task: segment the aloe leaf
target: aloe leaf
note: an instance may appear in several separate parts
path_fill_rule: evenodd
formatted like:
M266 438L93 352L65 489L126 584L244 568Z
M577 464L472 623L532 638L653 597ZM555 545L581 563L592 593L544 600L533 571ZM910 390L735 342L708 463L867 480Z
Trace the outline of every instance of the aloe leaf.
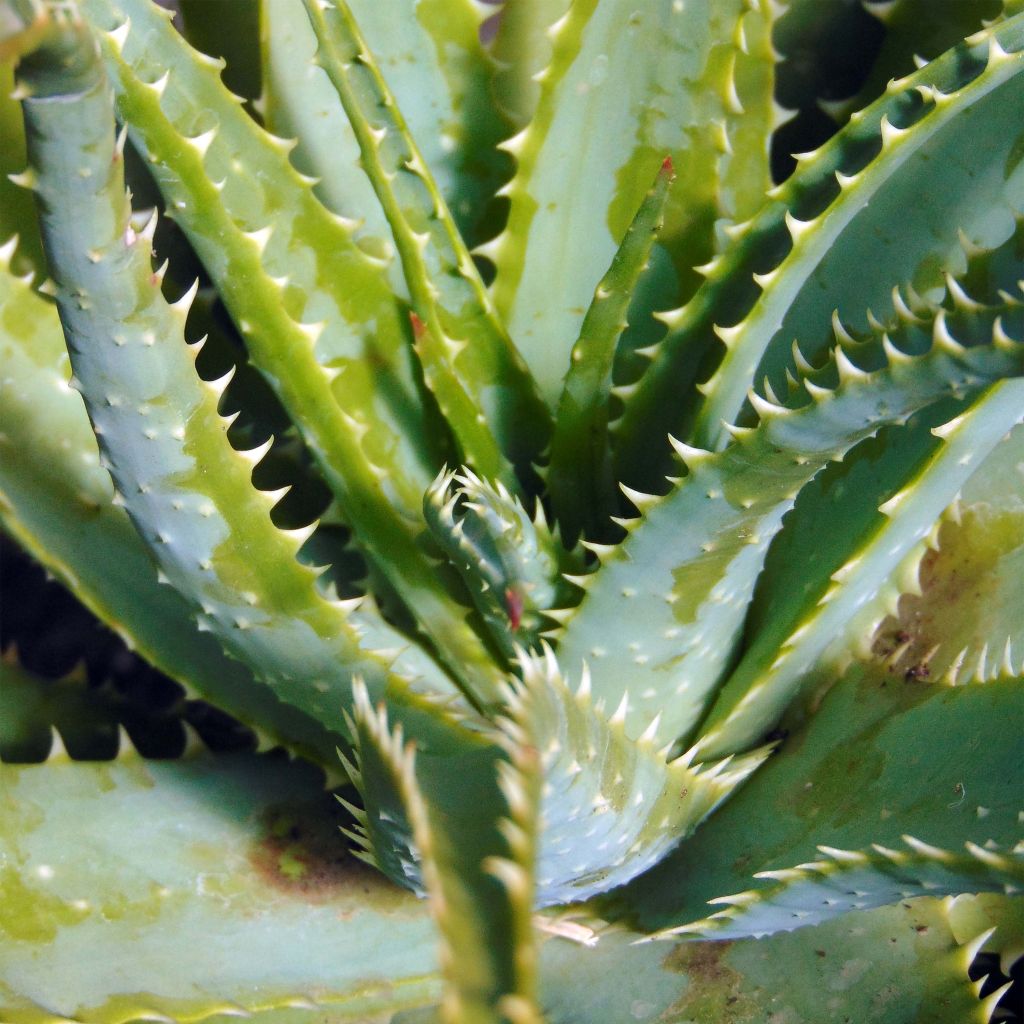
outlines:
M1024 429L1018 425L964 485L958 501L949 508L939 524L933 546L924 559L916 586L902 597L898 608L879 630L885 636L891 673L906 678L922 674L954 684L985 681L1024 670L1024 620L1019 582L1024 562Z
M608 436L609 406L616 349L627 324L627 312L641 274L647 268L652 246L663 224L665 206L675 172L670 158L665 159L652 187L643 200L591 302L571 354L571 360L559 400L549 460L549 489L557 520L568 539L573 540L581 532L591 540L600 540L606 534L607 518L616 506Z
M658 861L697 827L700 822L765 760L767 750L744 757L694 767L687 756L666 763L665 752L655 749L653 727L637 742L624 733L623 707L608 709L593 702L586 675L575 692L571 690L549 649L543 657L521 659L521 682L509 696L508 705L516 746L537 749L544 783L540 801L541 832L537 863L537 902L541 906L583 901L628 881Z
M804 487L771 547L747 619L746 634L757 639L763 627L788 629L801 608L819 599L828 588L832 574L840 570L871 530L881 522L879 507L889 500L943 442L931 431L964 410L964 404L946 400L917 415L907 427L884 429L876 440L863 443ZM963 275L948 278L942 307L966 319L979 303L1002 301L1001 294L1015 291L1020 274L1019 251L1022 235L1020 222L1009 241L991 251L969 246L964 252L969 265ZM885 328L893 335L901 336L900 347L915 346L908 339L920 322L934 316L937 305L904 299L905 288L896 293L897 315ZM854 356L859 346L837 319L836 326ZM800 375L815 377L814 371L804 365ZM790 386L790 397L800 390L794 379ZM995 453L984 461L986 466L997 459Z
M319 45L314 59L334 84L360 147L361 162L389 222L402 263L412 304L414 341L426 381L454 433L463 459L485 476L516 486L511 462L528 462L545 442L546 409L533 391L532 380L495 314L485 288L446 205L344 0L323 4L313 0L303 1Z
M463 578L481 616L505 656L513 659L518 649L537 647L543 630L551 625L544 614L567 600L569 587L561 575L580 560L563 549L556 535L548 527L539 502L533 518L502 484L490 485L466 468L459 472L442 472L424 497L424 516L434 539Z
M745 218L757 207L769 185L766 145L773 114L771 91L770 11L768 4L688 2L681 7L666 0L640 6L618 0L611 4L574 3L552 30L552 59L540 78L541 89L534 116L524 131L502 145L519 163L513 179L499 194L508 197L511 209L504 233L478 251L495 263L494 301L548 401L554 405L588 301L665 156L671 155L679 175L670 197L662 243L684 270L712 256L714 220L722 216ZM734 159L726 151L733 140L737 145ZM747 132L760 137L752 147Z
M423 156L461 229L471 238L477 235L484 207L496 188L504 161L494 147L506 131L503 119L494 115L488 93L494 66L480 39L481 10L468 0L420 3L410 0L382 5L364 0L350 0L349 6ZM262 0L262 15L265 124L276 134L299 139L292 158L301 171L319 178L316 191L335 212L359 217L363 223L356 237L371 251L387 252L391 233L370 184L358 163L359 147L333 87L312 62L317 40L297 0Z
M439 700L452 700L459 692L423 652L386 624L371 605L327 600L316 587L316 571L297 562L296 555L309 530L279 531L269 514L278 497L254 489L250 474L263 453L237 453L230 445L217 407L224 383L208 385L197 376L183 332L191 295L170 306L160 292L160 274L152 271L150 238L131 229L119 151L115 142L110 91L90 34L79 24L59 41L78 57L82 85L23 64L19 73L30 95L23 101L29 132L29 156L35 168L43 236L72 364L121 500L159 562L164 576L191 602L201 628L209 629L281 697L337 730L339 709L349 704L353 675L365 676L378 694L392 690L401 704L410 683ZM68 185L67 167L75 168L74 185Z
M0 388L0 519L5 529L75 593L102 620L151 663L184 685L189 696L201 696L258 727L265 743L282 743L334 768L340 734L280 701L271 688L257 682L250 670L227 656L211 634L199 632L191 605L171 587L159 584L155 562L121 506L113 504L114 492L108 472L100 467L97 445L80 395L68 386L70 367L56 309L30 288L30 279L14 277L6 266L14 247L4 246L0 282L0 351L5 369Z
M814 716L784 739L778 753L686 843L681 845L659 865L611 897L608 914L623 915L644 932L676 927L707 917L706 901L749 889L756 873L783 869L817 859L819 845L848 850L864 849L875 843L894 849L905 834L944 850L961 850L966 842L1009 849L1019 840L1019 796L1024 770L1015 756L1024 697L1019 675L982 684L954 687L892 677L883 657L876 655L868 665L854 665L838 683L823 673Z
M884 92L888 82L912 72L924 62L934 59L999 16L1003 8L1002 0L958 0L952 3L927 4L919 0L896 0L884 5L870 5L867 9L883 23L885 32L881 47L867 79L856 96L836 104L828 104L827 109L832 116L844 120L849 113L865 106Z
M506 2L501 5L494 37L490 50L496 66L493 76L492 88L496 106L506 114L517 128L521 129L530 122L536 109L541 89L537 76L546 68L551 59L551 29L569 9L571 0L535 0L531 3Z
M467 687L485 690L499 683L484 646L465 622L465 610L447 593L416 541L422 527L420 501L441 460L432 439L444 437L424 408L408 343L409 322L390 290L382 266L355 246L349 223L326 210L287 159L288 144L262 132L219 81L220 64L190 50L157 7L141 0L86 0L89 17L112 30L100 33L104 56L117 92L119 116L132 127L134 143L149 159L169 208L207 267L246 341L252 362L268 378L305 437L363 550L384 572ZM203 109L202 124L195 121L195 109Z
M183 34L196 49L225 61L224 80L228 88L249 100L253 100L261 95L261 67L257 58L260 14L259 0L178 0Z
M906 848L889 849L877 845L861 852L820 847L821 858L797 867L758 873L775 884L710 901L726 907L701 921L670 930L669 934L690 934L719 939L766 935L814 925L855 909L870 909L921 896L937 897L965 893L996 892L1004 895L1020 891L1024 876L1024 855L968 844L966 852L953 852L932 847L907 836L903 841Z
M16 1024L36 1024L62 1016L91 1024L117 1024L157 1015L183 1020L280 1006L322 1003L348 1022L436 1000L440 988L427 909L351 858L338 831L338 807L322 787L322 776L306 764L253 755L201 756L173 762L146 762L130 751L112 762L1 766L4 794L0 891L3 896L4 957L0 973L0 1015Z
M626 490L642 516L624 524L629 534L620 546L603 552L599 571L577 580L586 590L581 605L565 614L566 628L560 640L560 661L572 672L583 662L589 663L596 694L616 703L629 685L628 731L635 735L661 709L659 736L669 741L685 735L698 722L730 663L765 552L800 490L817 472L868 436L951 394L972 393L985 382L1021 372L1013 367L1024 348L1006 333L1023 311L1009 295L1003 304L948 318L942 310L907 333L911 356L882 335L860 353L880 369L863 371L838 347L830 371L834 392L809 380L811 399L802 407L786 409L754 396L762 420L757 428L737 428L735 441L720 453L708 453L677 443L679 460L689 472L661 499ZM994 442L992 422L998 419L1004 432L1014 424L1013 383L991 400L999 409L980 431ZM613 645L607 640L632 621L633 644ZM992 333L993 343L969 348L952 338L951 322L970 346Z
M642 1024L688 1024L695 1021L784 1021L788 1024L859 1021L875 1024L906 1024L909 1020L937 1024L987 1024L998 996L978 999L977 986L968 979L968 968L986 932L972 932L961 941L954 935L941 900L918 900L869 912L856 912L821 926L759 940L635 944L640 936L612 928L594 935L583 946L568 925L560 938L557 923L542 950L541 1001L549 1024L592 1024L596 1021L636 1021ZM401 1013L394 1024L435 1024L438 1017L430 1010Z
M760 633L778 628L784 633L805 608L812 607L829 588L833 574L841 568L881 521L880 507L942 446L942 440L931 431L964 410L964 403L946 399L915 415L904 427L890 427L851 450L841 463L832 463L801 491L792 510L785 517L782 529L770 547L749 608L744 630L748 644L762 642Z
M410 839L419 861L419 885L426 891L442 942L440 958L447 986L442 1006L442 1019L458 1024L540 1024L534 1000L536 957L532 924L534 854L540 781L535 754L527 747L510 750L511 761L498 761L495 749L482 743L474 760L461 760L456 774L450 759L405 744L402 729L391 730L385 708L372 709L365 690L358 695L354 727L358 740L361 785L387 791L387 802L367 800L365 829L371 839L383 827L403 830L403 847Z
M982 461L1024 416L1024 382L1015 381L998 384L956 418L936 429L945 444L882 506L883 518L865 541L833 575L829 589L794 622L773 623L756 638L714 702L696 743L697 757L717 757L749 747L773 726L807 681L835 664L850 643L872 633L903 591L915 586L917 569L937 520ZM890 592L885 580L895 575Z
M1013 208L1024 200L1024 169L1016 160L1017 123L1003 123L1024 85L1024 18L999 23L897 83L879 101L855 116L848 127L800 163L798 171L777 189L755 218L733 231L733 245L707 269L704 285L684 307L664 317L670 328L628 402L618 428L616 464L620 479L635 487L653 487L665 458L662 439L669 430L701 447L718 447L727 438L721 420L733 422L743 409L750 381L768 375L772 388L783 389L794 337L806 358L814 361L828 344L828 322L834 310L855 329L863 328L866 309L885 319L892 310L891 284L915 268L911 284L921 294L942 285L944 272L963 269L959 229L975 244L995 245L1010 234ZM695 422L684 421L685 396L709 360L722 360L704 387L705 399ZM985 144L964 146L962 134L968 124L973 139L983 124Z
M440 986L426 904L388 886L345 855L315 773L303 765L245 755L164 763L127 758L106 764L3 766L8 824L31 818L34 829L4 829L2 840L23 868L4 875L6 943L0 978L0 1008L14 1024L41 1024L58 1014L92 1024L119 1024L152 1013L184 1019L245 1010L267 1024L359 1021L438 1001ZM939 901L919 900L757 942L630 945L639 935L610 931L589 947L557 935L547 937L541 951L541 1001L550 1024L584 1024L600 1018L685 1021L738 995L741 1007L788 1007L793 1022L820 1023L820 991L830 990L840 1009L870 1023L905 1021L927 997L931 1006L946 1006L949 1024L972 1020L978 1005L966 975L975 936L963 913L957 922L972 944L957 945ZM849 962L861 962L862 985L836 985ZM78 845L96 853L85 859L66 845L68 823L74 821ZM878 991L890 992L884 1003L873 1000Z
M184 702L179 698L163 704L138 701L124 695L109 681L90 686L84 664L78 664L62 677L54 679L40 677L20 663L17 653L12 646L0 658L0 762L37 762L56 757L61 750L75 759L105 759L116 755L123 741L120 731L127 728L132 741L159 756L178 755L188 743L196 742L194 735L182 721Z
M985 952L996 952L999 956L1002 973L1009 977L1015 964L1024 953L1024 900L1021 896L1007 897L994 894L964 894L951 901L947 911L951 929L959 942L964 942L975 936L983 934L988 936L980 949Z

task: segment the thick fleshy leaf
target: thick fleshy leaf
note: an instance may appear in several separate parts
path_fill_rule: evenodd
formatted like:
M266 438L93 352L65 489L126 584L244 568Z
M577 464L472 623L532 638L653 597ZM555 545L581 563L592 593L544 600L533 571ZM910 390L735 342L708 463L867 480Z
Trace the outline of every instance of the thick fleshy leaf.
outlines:
M663 440L668 431L700 447L721 447L728 438L722 421L733 423L745 407L749 387L767 375L776 394L785 392L785 369L793 367L792 342L797 338L804 356L813 362L828 348L832 312L857 329L866 327L866 310L888 319L893 309L893 283L908 280L919 293L942 286L944 272L964 269L961 231L975 244L995 245L1012 233L1014 212L1024 201L1024 165L1018 159L1019 128L1012 116L1024 86L1024 19L1017 16L980 34L898 83L819 150L806 156L795 174L775 190L754 219L733 231L732 243L707 270L704 285L684 307L664 317L671 328L628 401L619 428L616 459L619 478L634 487L655 487L669 455ZM704 386L698 414L693 384L717 361L717 369Z
M335 749L340 737L304 713L284 705L270 688L257 682L249 669L227 656L214 636L199 631L191 605L175 590L159 583L155 562L121 506L113 504L114 492L108 472L100 466L98 448L80 395L69 387L70 367L56 309L33 291L28 280L12 276L7 262L13 249L7 246L0 264L0 353L5 370L0 383L0 522L18 541L146 659L185 686L190 696L200 696L255 725L267 742L285 744L330 767L336 767Z
M811 720L784 740L780 750L729 803L719 810L695 835L655 868L618 893L617 906L644 929L675 927L707 916L705 901L750 889L755 872L782 869L816 859L819 844L841 849L863 849L874 843L896 848L905 834L942 849L961 849L967 840L983 847L989 840L1008 850L1019 840L1020 791L1024 781L1024 764L1015 756L1024 706L1024 686L1018 677L971 686L951 687L891 675L881 657L871 667L856 666L822 698ZM821 681L823 689L832 682L826 674Z
M131 127L133 141L149 161L168 206L208 270L246 342L252 362L270 381L309 445L361 547L424 624L453 670L484 690L498 682L483 644L465 621L466 611L448 593L417 543L422 494L439 468L447 440L434 412L425 408L411 351L408 315L392 291L380 262L361 251L354 241L351 223L323 208L306 180L288 163L289 144L261 130L219 80L220 63L191 50L150 0L87 0L83 8L96 25L117 99L119 116Z
M582 568L582 559L565 550L546 522L541 504L531 518L521 503L503 485L486 483L470 470L442 473L424 496L424 516L433 538L462 577L482 617L505 656L511 658L519 647L536 648L542 630L549 624L544 613L566 601L572 589L562 576L565 571Z
M494 66L480 39L480 25L484 13L469 0L398 0L384 5L368 0L348 0L350 8L422 154L460 227L476 242L484 206L496 190L506 159L493 148L507 132L504 119L493 109L488 90ZM317 178L316 191L336 213L361 219L357 236L368 251L386 254L391 234L368 179L358 165L359 148L334 88L312 61L317 42L299 0L262 0L264 100L267 127L280 136L298 138L293 159L301 171Z
M768 189L767 141L772 123L770 25L770 4L728 0L693 0L681 6L666 0L640 5L622 0L600 4L587 0L573 4L552 30L553 55L540 80L541 90L534 116L524 131L503 145L518 161L517 173L500 194L510 198L510 214L504 233L479 251L496 262L495 302L549 402L554 403L587 305L661 162L670 154L679 174L670 198L662 242L684 271L712 254L714 221L720 216L749 217Z
M316 771L303 764L253 755L203 756L172 762L145 762L131 752L112 762L0 766L0 894L3 900L0 1017L15 1024L40 1024L67 1017L90 1024L117 1024L155 1015L188 1021L216 1013L323 1002L337 1020L354 1021L436 999L440 989L427 907L350 856L338 831L339 813Z
M345 0L302 0L319 44L314 61L323 68L338 94L359 145L362 166L385 213L400 258L411 303L414 343L424 377L455 437L462 459L484 475L517 486L512 463L528 464L545 442L547 412L521 359L511 343L429 169Z
M639 739L630 738L625 731L625 703L614 709L594 702L586 674L575 693L562 675L550 649L543 658L523 658L520 669L523 682L508 696L514 749L537 749L543 783L540 801L540 838L537 859L537 901L540 907L581 901L623 884L657 862L682 841L765 760L768 749L742 757L693 767L690 756L666 762L666 751L656 749L656 723Z
M263 452L240 454L231 447L217 406L224 384L207 385L195 374L194 354L184 342L184 324L192 294L172 306L161 296L161 273L152 271L151 233L136 234L131 225L119 149L114 138L112 99L93 36L84 24L72 24L55 43L75 55L76 78L23 64L18 73L29 94L23 101L44 242L72 364L120 498L169 581L191 602L200 625L216 633L228 650L274 688L279 697L338 730L339 709L349 703L353 675L365 676L375 688L414 685L445 699L457 696L457 689L417 646L410 644L371 607L326 600L315 585L316 572L295 560L307 531L279 531L268 514L278 498L253 489L250 475ZM402 658L413 659L402 682ZM70 165L77 169L71 181L63 171Z
M703 920L672 930L670 934L690 934L719 939L765 935L815 925L855 909L870 909L921 896L937 897L967 893L995 892L1006 896L1024 890L1024 854L968 844L966 852L943 851L905 836L904 847L893 849L877 846L865 851L850 851L821 847L822 858L791 868L759 873L758 877L770 879L774 885L712 900L712 904L726 907Z
M586 946L569 938L550 938L541 950L541 1001L548 1024L593 1024L608 1021L647 1024L762 1024L775 1021L798 1024L988 1024L995 1000L980 1001L966 973L978 945L976 931L961 940L954 936L941 901L919 900L869 912L856 912L822 926L760 940L633 944L641 936L613 929L596 936L596 945ZM401 1014L395 1024L435 1024L437 1017L429 1010Z
M494 747L481 742L475 752L462 751L457 761L437 750L417 751L413 743L406 746L402 729L391 730L385 708L371 709L364 689L359 696L353 730L358 737L359 784L364 796L363 825L373 859L392 874L398 853L399 881L425 890L440 935L442 968L447 985L440 1015L445 1024L541 1024L534 1003L536 952L531 919L533 907L533 862L536 839L539 780L536 755L521 744L505 762Z
M855 364L840 344L820 377L808 379L805 394L788 408L754 397L762 420L756 428L737 428L734 442L721 452L706 452L676 443L677 461L687 472L663 498L626 491L642 515L623 524L629 535L617 546L600 549L601 569L578 581L587 591L580 605L566 613L559 658L570 672L584 662L590 665L596 694L616 703L628 686L631 701L627 719L634 736L661 710L660 735L670 741L689 734L703 716L733 658L747 608L769 544L800 491L821 469L885 426L898 423L936 401L1021 371L1024 345L1009 340L1010 321L1024 316L1024 308L1008 295L999 306L974 309L958 318L941 311L906 328L906 349L897 348L882 330L859 353L869 371ZM980 455L1014 425L1020 410L1019 381L1003 381L979 404L977 420L950 425L947 443L969 453L974 432ZM743 705L757 725L733 738L742 745L709 749L712 757L758 743L776 711L759 716L760 705ZM955 493L955 488L923 520L926 531ZM623 628L631 635L626 645L609 642ZM981 377L976 370L991 357L990 372ZM955 327L969 349L953 338L949 324Z
M698 756L718 756L749 747L779 720L788 705L821 675L845 661L849 647L871 635L905 590L917 589L917 570L939 518L974 471L1024 417L1024 381L1008 381L981 396L959 416L935 430L945 443L882 507L883 518L843 566L834 573L827 591L794 623L783 623L785 639L778 644L775 624L757 637L714 701L696 742ZM1024 596L1010 587L1009 603L1018 605ZM1012 525L1020 526L1019 515Z

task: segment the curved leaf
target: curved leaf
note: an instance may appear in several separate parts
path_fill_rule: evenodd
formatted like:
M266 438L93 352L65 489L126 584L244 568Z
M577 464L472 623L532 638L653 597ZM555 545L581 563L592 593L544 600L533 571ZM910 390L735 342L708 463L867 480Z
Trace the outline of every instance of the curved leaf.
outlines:
M705 284L683 308L665 316L670 328L627 404L618 428L617 476L633 487L652 488L669 455L662 440L669 431L701 447L719 447L728 439L722 421L733 422L745 407L747 388L766 375L776 393L784 392L794 337L807 360L816 360L830 344L830 316L837 310L843 322L862 329L867 309L886 320L893 308L892 284L907 279L919 293L941 286L944 272L963 268L959 230L976 244L993 245L1010 235L1013 211L1024 202L1024 166L1016 157L1021 131L1012 114L1024 85L1024 19L1017 17L994 26L895 84L882 99L853 118L847 128L802 161L798 171L776 190L755 218L732 231L732 245L706 269ZM706 396L694 421L693 384L717 361L715 374L702 388Z

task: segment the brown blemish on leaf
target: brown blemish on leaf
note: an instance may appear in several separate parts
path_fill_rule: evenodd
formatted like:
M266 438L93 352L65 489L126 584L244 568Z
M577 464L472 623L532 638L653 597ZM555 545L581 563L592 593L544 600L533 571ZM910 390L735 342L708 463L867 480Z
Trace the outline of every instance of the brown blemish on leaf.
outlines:
M379 910L381 900L402 903L405 892L353 856L339 827L337 804L326 793L323 800L294 806L270 808L263 817L264 834L251 848L248 855L249 863L265 883L282 893L312 904L323 904L342 899L366 901L370 896Z
M715 1021L719 1024L751 1024L758 1019L758 1002L754 993L743 990L743 976L725 960L733 941L680 942L666 957L662 967L687 977L687 986L682 996L664 1015L665 1020Z

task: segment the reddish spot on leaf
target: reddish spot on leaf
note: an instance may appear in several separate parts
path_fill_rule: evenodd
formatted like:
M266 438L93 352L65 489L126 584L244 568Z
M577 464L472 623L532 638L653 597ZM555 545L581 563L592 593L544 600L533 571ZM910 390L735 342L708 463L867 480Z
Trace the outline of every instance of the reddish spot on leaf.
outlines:
M523 609L523 598L521 594L512 588L506 588L504 597L507 611L509 616L510 625L513 632L518 630L521 622Z
M426 325L416 312L410 310L409 317L412 327L415 340L420 340L426 332Z

